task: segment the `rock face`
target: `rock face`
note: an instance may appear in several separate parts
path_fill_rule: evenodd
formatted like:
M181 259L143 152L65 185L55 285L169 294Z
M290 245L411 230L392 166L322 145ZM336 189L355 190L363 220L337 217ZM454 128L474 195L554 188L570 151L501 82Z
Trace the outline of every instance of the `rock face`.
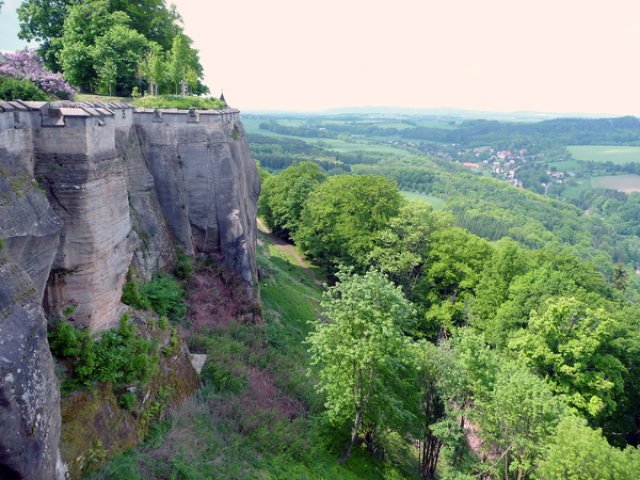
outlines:
M116 325L124 308L120 301L123 285L130 270L147 279L156 271L169 270L175 263L177 249L187 254L208 254L241 277L251 292L257 284L255 251L256 233L255 216L260 181L245 139L238 110L190 112L173 110L159 111L137 111L125 104L0 102L0 479L62 479L64 474L58 451L60 432L59 392L46 337L47 321L63 318L96 332Z
M41 304L46 282L57 249L62 223L52 210L45 196L32 181L34 174L33 133L30 127L31 118L25 108L9 110L8 114L0 115L0 386L0 479L63 479L64 474L58 448L60 433L59 388L46 338L47 322Z
M219 255L225 267L239 274L252 287L256 281L255 246L256 238L255 215L260 186L256 168L251 158L244 136L244 130L235 112L223 114L202 113L196 116L176 111L167 111L160 115L143 117L137 126L144 157L154 181L155 190L164 216L172 234L186 253L200 252Z
M70 318L81 326L88 326L93 330L102 330L115 325L122 312L120 297L135 244L132 238L124 163L115 148L114 117L105 112L75 108L61 109L64 116L65 126L34 129L35 174L45 188L53 209L64 224L60 243L46 290L45 306L51 317L63 318L65 311L74 310Z

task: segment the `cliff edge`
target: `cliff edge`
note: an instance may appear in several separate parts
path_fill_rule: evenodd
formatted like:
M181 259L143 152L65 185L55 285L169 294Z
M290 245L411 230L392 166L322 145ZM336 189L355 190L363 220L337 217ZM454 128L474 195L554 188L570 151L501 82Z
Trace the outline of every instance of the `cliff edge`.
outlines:
M58 452L60 429L59 391L46 338L47 323L64 317L78 326L98 331L115 326L126 307L121 303L122 287L131 269L147 280L156 271L168 270L174 265L177 252L208 255L227 269L236 273L255 296L257 281L256 258L256 206L260 188L256 165L252 162L238 110L230 109L215 111L137 110L127 104L15 102L0 102L0 324L0 478L62 479L62 466Z

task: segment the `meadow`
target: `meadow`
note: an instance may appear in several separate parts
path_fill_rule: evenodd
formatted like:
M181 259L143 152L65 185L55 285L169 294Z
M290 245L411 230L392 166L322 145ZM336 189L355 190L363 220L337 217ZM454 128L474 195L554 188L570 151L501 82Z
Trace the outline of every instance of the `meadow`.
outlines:
M423 202L429 204L436 210L440 210L445 207L446 203L443 199L430 195L410 191L402 190L400 193L410 202Z
M640 147L634 146L589 145L584 146L566 146L569 151L576 160L599 162L611 162L618 165L630 163L640 163Z

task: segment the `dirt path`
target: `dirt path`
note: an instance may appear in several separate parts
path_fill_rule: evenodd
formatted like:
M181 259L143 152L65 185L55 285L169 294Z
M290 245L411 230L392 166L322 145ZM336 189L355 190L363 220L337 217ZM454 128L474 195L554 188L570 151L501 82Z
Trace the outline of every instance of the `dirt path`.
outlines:
M258 219L257 224L259 231L264 234L275 247L284 252L293 258L298 266L302 268L309 278L318 286L323 286L322 282L317 278L308 261L302 257L292 244L291 244L271 233L267 226L265 225Z

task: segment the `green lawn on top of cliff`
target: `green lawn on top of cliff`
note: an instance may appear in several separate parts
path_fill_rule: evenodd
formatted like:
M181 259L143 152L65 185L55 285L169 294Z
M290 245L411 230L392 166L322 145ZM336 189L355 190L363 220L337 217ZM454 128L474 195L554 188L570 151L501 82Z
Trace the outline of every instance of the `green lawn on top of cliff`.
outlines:
M334 479L393 479L414 478L401 472L409 470L412 454L401 448L387 456L386 462L376 460L363 450L355 449L350 460L342 466L336 462L347 438L337 435L320 420L324 402L313 389L313 379L307 376L308 355L303 341L311 328L309 322L317 319L322 289L308 269L302 268L288 251L262 235L257 257L261 273L260 288L265 325L229 324L197 342L209 345L210 358L203 371L204 385L200 392L153 428L144 445L115 457L99 472L90 477L95 480L126 478L130 480L157 479Z

